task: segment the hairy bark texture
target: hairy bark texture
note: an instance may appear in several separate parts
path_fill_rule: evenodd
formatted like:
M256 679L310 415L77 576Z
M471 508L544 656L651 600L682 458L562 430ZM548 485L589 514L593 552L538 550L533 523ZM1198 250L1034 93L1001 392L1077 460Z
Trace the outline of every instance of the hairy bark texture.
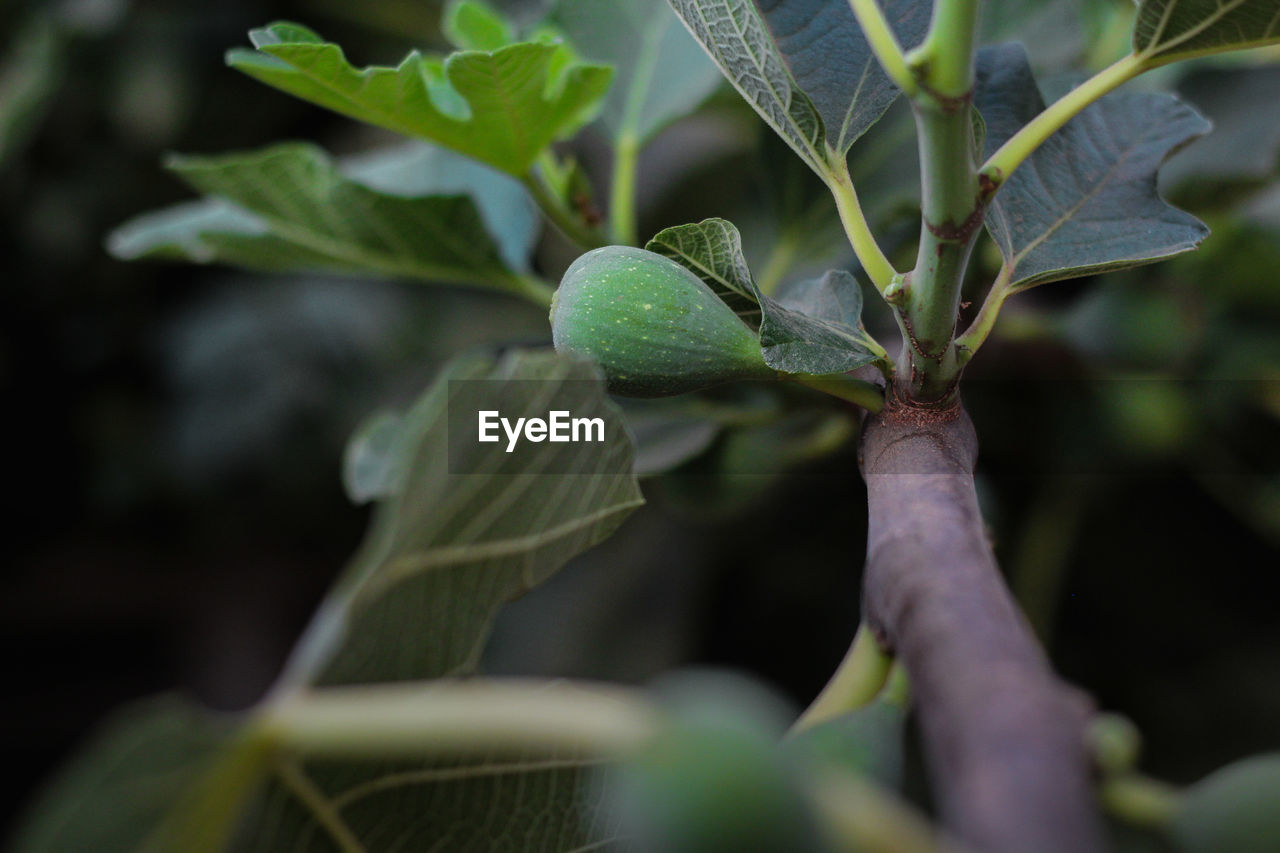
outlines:
M869 540L864 582L864 610L869 626L904 664L910 675L934 789L946 826L962 841L985 853L1086 853L1103 849L1102 832L1093 794L1083 730L1093 709L1086 696L1057 679L1000 575L985 532L973 483L978 444L971 422L959 404L945 410L919 408L895 399L892 393L884 411L866 421L861 461L869 495Z

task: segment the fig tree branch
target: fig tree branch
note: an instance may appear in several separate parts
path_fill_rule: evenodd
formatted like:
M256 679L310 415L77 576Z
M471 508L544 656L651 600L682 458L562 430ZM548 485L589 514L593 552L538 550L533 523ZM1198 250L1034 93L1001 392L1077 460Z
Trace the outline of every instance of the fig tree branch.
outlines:
M910 675L934 789L945 825L963 842L988 853L1082 853L1104 849L1091 779L1091 761L1084 736L1091 709L1088 699L1056 677L1001 577L983 527L972 476L978 448L972 425L958 403L942 410L909 405L891 396L883 412L866 419L862 449L869 504L869 535L863 599L865 620Z

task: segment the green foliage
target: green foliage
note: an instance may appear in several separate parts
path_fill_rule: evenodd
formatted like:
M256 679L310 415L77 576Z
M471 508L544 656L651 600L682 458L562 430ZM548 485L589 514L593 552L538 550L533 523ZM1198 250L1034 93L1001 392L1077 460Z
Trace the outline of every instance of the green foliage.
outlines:
M663 501L698 519L729 519L749 507L761 505L790 472L819 460L828 460L858 436L858 420L851 412L814 410L784 411L771 413L761 412L754 418L724 425L718 439L706 453L676 471L672 478L658 478L654 486Z
M861 777L869 778L890 789L900 789L904 782L904 750L907 710L904 704L879 697L869 704L812 727L787 740L786 747L792 753L818 765L834 766Z
M884 360L884 352L867 333L861 322L862 292L857 280L845 270L834 270L819 278L796 282L779 292L776 300L760 294L762 316L760 340L766 363L784 372L822 375L841 373Z
M602 815L598 799L581 801L585 769L589 771L595 762L570 756L548 756L534 751L526 755L497 752L463 760L446 757L427 761L361 762L311 761L297 769L314 789L314 801L309 809L291 789L279 783L270 784L246 814L244 828L231 849L239 853L276 853L285 850L326 853L335 849L334 837L320 821L338 816L349 840L347 849L377 851L442 848L470 853L485 853L496 845L557 851L580 849L589 839L584 827L595 823L606 830L608 815Z
M12 45L0 62L0 166L24 143L56 90L62 71L62 39L53 22L34 16L14 33Z
M643 478L671 471L700 456L713 444L723 427L722 420L716 416L715 407L704 403L694 396L645 400L632 399L625 401L624 412L629 430L637 443L636 475Z
M539 27L525 34L483 2L451 2L441 29L459 51L443 58L413 52L397 67L353 68L339 46L296 24L276 23L251 35L256 50L231 50L227 62L255 79L337 112L427 143L337 164L311 144L289 143L235 155L172 158L169 168L208 199L137 218L111 236L115 256L217 261L258 269L358 273L475 285L546 303L550 288L531 272L538 234L533 204L583 249L600 241L589 171L552 147L598 117L614 163L610 226L620 242L631 242L637 149L705 101L718 82L711 60L801 160L770 165L777 216L755 278L737 227L722 217L663 228L642 248L612 245L582 254L566 271L550 315L555 347L598 363L538 349L456 359L407 413L372 416L352 436L342 471L352 501L378 501L370 534L308 629L275 691L251 715L227 722L175 702L140 710L112 728L50 792L20 838L19 849L252 851L582 849L627 839L653 850L823 850L864 836L818 806L832 777L839 811L891 822L902 808L880 790L903 786L904 706L883 698L780 743L787 716L753 690L707 681L671 692L659 723L619 700L625 727L574 717L575 701L547 713L539 685L513 693L521 712L504 718L483 702L450 704L474 672L498 611L611 533L642 502L634 475L705 474L657 488L700 509L740 506L770 488L789 467L845 448L857 437L858 417L772 385L626 407L626 423L641 445L638 460L617 406L602 391L645 396L682 394L729 380L792 377L833 393L845 372L874 364L891 382L894 366L864 326L861 283L828 257L837 221L895 312L911 355L903 292L928 292L931 260L907 275L876 274L871 229L906 199L915 224L916 200L939 190L927 173L918 194L900 192L904 172L917 170L906 104L862 146L853 147L899 98L845 0L670 0L678 19L653 0L559 0ZM1155 182L1162 161L1208 128L1196 112L1165 95L1123 94L1087 106L1020 161L994 197L973 200L972 233L982 216L1003 257L1003 290L1134 266L1195 249L1208 229L1160 199ZM1277 41L1275 2L1146 0L1137 11L1134 67ZM604 445L543 444L511 457L449 442L450 384L484 382L494 395L609 423ZM1190 791L1173 829L1188 850L1245 850L1272 831L1277 769L1270 757L1224 770ZM975 102L982 115L959 126L989 156L1047 112L1024 50L1005 45L981 53ZM1189 443L1192 408L1179 391L1110 401L1124 439L1142 439L1168 455ZM933 4L917 0L876 3L902 47L922 43ZM949 115L969 109L929 91L930 67L913 53L916 115ZM1016 21L1053 15L1111 20L1092 3L1010 3ZM836 192L837 212L792 174L802 161ZM462 706L450 723L497 723L468 740L438 721ZM0 157L17 120L0 100ZM886 241L895 263L910 254L910 233ZM862 190L884 190L863 212L849 174ZM600 773L597 764L630 749L631 759ZM958 144L949 163L979 167ZM928 306L953 324L957 303ZM536 264L554 276L554 246ZM709 183L716 208L734 209Z
M822 120L826 139L836 155L843 155L878 120L901 93L897 86L890 80L875 57L846 0L777 0L759 3L770 36L797 86L812 101ZM923 40L930 20L932 3L926 0L888 0L883 5L886 18L902 46L911 48Z
M1273 850L1280 835L1280 754L1266 754L1245 759L1220 769L1186 791L1173 822L1173 833L1181 849L1189 853L1266 853Z
M760 292L743 255L740 233L733 224L721 219L709 219L700 223L664 229L649 242L647 249L661 253L698 275L741 316L760 315L760 343L766 364L779 371L804 374L837 374L881 360L883 353L861 324L862 292L855 279L845 271L832 271L818 279L795 281L775 299Z
M741 236L733 224L723 219L713 218L698 223L671 227L663 230L647 242L646 249L669 258L688 269L700 278L741 317L759 316L759 312L752 275L743 253Z
M344 452L342 471L344 489L349 499L357 505L393 495L398 487L397 481L402 472L397 463L402 451L400 445L403 432L401 415L380 410L365 418L354 431Z
M566 272L551 311L552 331L557 350L588 355L602 365L613 392L637 397L664 396L684 392L733 379L770 378L774 375L763 362L756 336L703 281L672 260L647 250L611 245L582 255Z
M1172 97L1161 95L1113 94L1087 108L1033 154L1005 183L986 216L986 226L1003 254L1011 288L1018 290L1047 282L1159 260L1195 249L1209 232L1201 222L1161 201L1156 188L1156 170L1172 152L1208 131L1209 125L1191 109ZM1014 44L985 50L981 55L975 104L987 123L986 150L988 156L1045 108L1022 46Z
M672 7L733 85L761 116L811 168L822 174L826 168L826 133L817 108L792 77L777 46L771 38L762 14L751 0L672 0Z
M32 820L20 829L15 845L16 853L46 853L50 851L95 850L104 853L168 853L175 850L210 853L223 849L240 802L256 781L266 760L262 749L249 742L236 742L233 719L220 719L177 698L161 697L127 708L103 725L96 737L43 795Z
M805 831L812 822L796 787L779 765L770 738L727 730L716 721L670 731L644 754L615 785L625 790L625 798L616 808L643 816L635 825L645 849L689 853L728 853L745 849L819 851L815 838L796 844L813 830Z
M672 721L635 756L611 771L606 787L616 800L613 808L623 816L623 831L635 836L641 850L677 853L726 853L745 850L784 850L809 853L825 850L815 829L815 817L806 797L798 762L794 762L776 745L786 713L772 696L750 683L732 677L685 674L655 686L671 712Z
M1182 204L1194 203L1199 210L1231 209L1248 190L1261 187L1274 175L1280 156L1280 122L1271 111L1257 109L1259 104L1280 100L1280 68L1270 66L1246 67L1195 67L1178 82L1178 95L1195 106L1212 123L1212 132L1182 151L1161 169L1161 181L1167 192Z
M826 175L836 157L842 157L899 95L899 90L882 71L844 0L802 0L798 2L757 4L748 0L672 0L672 6L733 84L762 117L817 173ZM929 18L929 3L896 0L886 10L900 39L909 45L921 39Z
M395 425L395 439L379 438L397 476L370 489L382 494L370 534L302 639L273 696L331 685L431 679L472 673L498 607L556 572L571 557L610 533L642 500L628 466L632 448L592 366L549 352L514 352L498 360L477 355L456 361ZM397 761L353 760L340 744L341 759L302 756L268 747L276 736L243 719L240 733L186 706L168 702L126 715L49 794L38 818L25 829L26 850L75 849L132 850L149 837L152 850L222 851L234 825L238 828L233 850L326 850L345 833L378 850L389 819L427 813L431 820L389 830L423 848L450 838L451 850L487 850L497 828L489 822L491 802L504 802L517 817L500 830L507 843L523 845L532 837L571 839L586 831L575 784L583 755L487 749L462 759L445 749L424 760L421 749L406 747ZM534 394L540 405L606 418L612 429L603 445L541 444L533 455L485 454L447 446L450 382L484 380L513 404ZM105 833L90 845L80 833ZM567 476L548 476L547 469L573 471ZM473 473L450 473L451 463Z
M816 275L828 269L852 263L853 255L831 196L823 184L802 161L791 155L784 142L773 133L762 137L760 154L751 169L763 186L764 203L753 215L745 210L734 220L744 231L743 251L757 275L756 280L762 291L771 295L785 279ZM910 169L894 187L876 198L875 206L868 209L868 216L882 225L899 213L894 192L905 185L908 196L916 179L915 169ZM872 151L895 165L900 161L898 144L877 145L869 140L858 149L857 165ZM910 140L909 131L896 141Z
M1142 0L1135 24L1133 43L1135 51L1150 63L1164 63L1195 56L1260 46L1280 42L1280 16L1273 0Z
M320 150L308 144L286 143L255 152L211 157L173 157L167 166L193 188L215 199L145 215L117 229L110 238L109 249L119 258L179 258L201 262L220 261L263 270L306 269L391 276L483 286L539 298L537 290L523 273L536 231L524 189L508 179L435 148L416 147L397 150L339 168Z
M470 0L460 0L449 5L445 12L442 28L449 41L461 50L493 51L511 44L516 41L515 31L508 21L484 4Z
M720 84L720 75L662 0L611 0L607 14L602 14L598 0L557 0L549 19L564 30L583 57L614 67L616 77L600 114L600 121L615 140L630 139L642 145L664 127L691 112Z
M1132 15L1134 9L1108 0L988 0L980 22L980 36L983 43L997 43L1013 40L1023 42L1036 70L1058 70L1077 67L1102 35L1093 24L1106 15ZM1132 27L1125 27L1119 36L1124 40L1120 47L1127 47Z
M570 135L594 117L607 90L612 73L609 68L581 63L561 44L517 43L490 51L461 51L442 60L412 52L396 67L353 68L339 46L296 24L276 23L250 33L256 50L234 49L227 54L228 64L269 85L356 119L448 147L515 176L524 176L549 143Z
M458 675L473 671L497 608L549 577L571 557L608 535L642 501L633 478L626 473L632 451L612 404L603 398L592 366L548 352L516 352L496 361L478 356L456 362L402 419L394 442L396 481L390 484L366 541L304 639L287 680L293 683L339 684L413 680ZM546 409L564 409L582 417L605 416L611 428L603 445L540 444L536 455L490 453L479 445L452 447L448 444L448 407L450 382L485 381L495 396L512 404L545 400ZM569 471L574 476L549 476L542 471Z

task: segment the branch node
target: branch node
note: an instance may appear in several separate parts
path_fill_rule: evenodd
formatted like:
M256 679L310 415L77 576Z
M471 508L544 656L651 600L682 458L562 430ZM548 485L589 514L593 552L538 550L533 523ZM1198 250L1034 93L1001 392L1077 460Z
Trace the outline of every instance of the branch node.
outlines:
M979 202L967 218L961 224L955 224L949 221L937 224L924 220L924 224L929 233L942 242L963 243L967 242L981 226L985 218L985 205L981 203L981 191Z

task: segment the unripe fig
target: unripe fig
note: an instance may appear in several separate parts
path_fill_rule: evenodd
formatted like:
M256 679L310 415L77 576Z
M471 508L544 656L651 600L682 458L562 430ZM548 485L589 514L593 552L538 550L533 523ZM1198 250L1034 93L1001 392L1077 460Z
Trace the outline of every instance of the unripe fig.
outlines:
M610 245L581 255L566 272L552 304L551 321L555 349L588 355L603 367L611 391L625 396L650 397L679 394L728 380L775 377L777 373L765 365L756 334L698 277L670 259L642 249Z

